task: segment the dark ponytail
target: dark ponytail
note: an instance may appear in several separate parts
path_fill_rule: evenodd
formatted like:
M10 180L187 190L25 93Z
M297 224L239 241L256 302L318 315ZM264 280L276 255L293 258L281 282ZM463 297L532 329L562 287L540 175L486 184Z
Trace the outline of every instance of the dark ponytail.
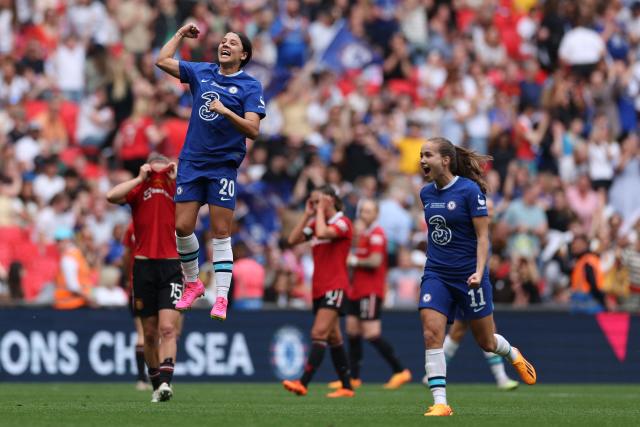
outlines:
M451 159L450 164L450 170L453 174L470 179L476 183L480 188L482 192L486 194L488 190L488 185L483 175L483 166L488 162L492 160L492 156L482 155L471 150L454 145L452 142L442 137L429 138L430 141L438 144L441 157L448 157Z
M331 196L334 202L334 208L338 211L343 211L343 202L338 196L337 192L333 186L329 184L325 184L315 188L314 191L317 191L323 194Z

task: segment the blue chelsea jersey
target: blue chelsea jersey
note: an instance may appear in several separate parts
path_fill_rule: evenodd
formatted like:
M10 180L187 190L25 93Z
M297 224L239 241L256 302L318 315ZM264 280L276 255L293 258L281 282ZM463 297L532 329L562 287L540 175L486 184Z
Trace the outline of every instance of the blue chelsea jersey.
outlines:
M424 209L425 217L428 227L427 261L425 269L442 275L453 276L468 276L475 272L477 256L477 239L472 217L488 216L486 197L475 182L463 177L454 177L453 182L439 190L433 182L427 185L420 191L420 196Z
M219 65L212 63L179 61L180 80L184 83L188 83L193 97L193 106L185 142L179 157L186 160L204 162L211 164L232 164L239 167L246 153L245 136L235 128L229 120L219 114L209 111L209 105L218 98L225 106L242 118L247 111L257 113L262 119L265 115L265 106L262 89L260 82L242 71L229 75L224 75L219 72Z

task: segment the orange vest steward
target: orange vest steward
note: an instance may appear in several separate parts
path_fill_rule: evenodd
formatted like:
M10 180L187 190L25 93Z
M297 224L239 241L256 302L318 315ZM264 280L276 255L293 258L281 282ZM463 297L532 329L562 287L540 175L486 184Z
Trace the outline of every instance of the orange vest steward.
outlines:
M600 258L596 255L588 253L579 258L575 265L571 275L571 290L574 292L590 293L591 289L585 273L585 266L589 265L593 268L596 281L596 285L598 289L602 289L604 284L604 275L601 269L600 262Z
M62 255L71 257L75 259L78 265L78 280L80 284L83 297L73 293L67 289L66 281L61 267L59 270L56 279L56 288L54 296L54 308L58 309L67 310L76 309L87 305L87 298L92 288L91 270L84 256L78 248L73 247L66 250Z

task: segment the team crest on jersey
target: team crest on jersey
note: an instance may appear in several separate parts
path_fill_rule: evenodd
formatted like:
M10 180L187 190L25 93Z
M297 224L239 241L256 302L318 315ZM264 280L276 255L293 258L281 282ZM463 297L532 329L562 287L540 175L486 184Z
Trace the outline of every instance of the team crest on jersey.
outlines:
M179 195L181 195L183 191L183 190L182 186L178 186L176 190L176 194Z
M227 90L232 94L236 94L238 92L238 88L234 86L232 86Z
M209 110L210 104L216 100L221 99L218 93L213 91L209 91L202 94L201 98L205 100L204 104L200 106L199 110L198 110L200 118L206 121L212 121L218 117L218 113L213 112Z
M304 336L298 328L291 326L285 326L276 331L271 342L271 362L275 375L281 380L298 378L302 373L304 368L306 351L305 346Z
M431 294L427 293L422 297L422 299L424 303L428 303L430 302L432 298Z
M447 209L452 211L453 210L455 209L457 205L456 205L455 201L449 201L447 204Z

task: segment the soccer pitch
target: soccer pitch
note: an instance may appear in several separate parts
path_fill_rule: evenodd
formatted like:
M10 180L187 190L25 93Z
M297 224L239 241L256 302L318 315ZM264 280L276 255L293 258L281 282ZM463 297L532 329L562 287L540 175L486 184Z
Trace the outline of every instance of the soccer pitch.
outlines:
M422 417L431 399L428 390L422 385L412 384L395 391L383 390L380 384L364 385L353 399L329 399L324 396L327 391L324 384L312 384L308 397L298 397L288 393L278 384L198 384L177 382L174 387L174 399L165 403L150 403L150 392L137 392L132 384L50 384L3 384L0 390L0 426L152 426L185 427L194 425L213 426L408 426L428 425L519 426L527 425L636 426L640 417L640 388L636 385L550 385L522 386L513 392L501 392L491 385L448 385L449 400L455 412L453 417L441 419Z

